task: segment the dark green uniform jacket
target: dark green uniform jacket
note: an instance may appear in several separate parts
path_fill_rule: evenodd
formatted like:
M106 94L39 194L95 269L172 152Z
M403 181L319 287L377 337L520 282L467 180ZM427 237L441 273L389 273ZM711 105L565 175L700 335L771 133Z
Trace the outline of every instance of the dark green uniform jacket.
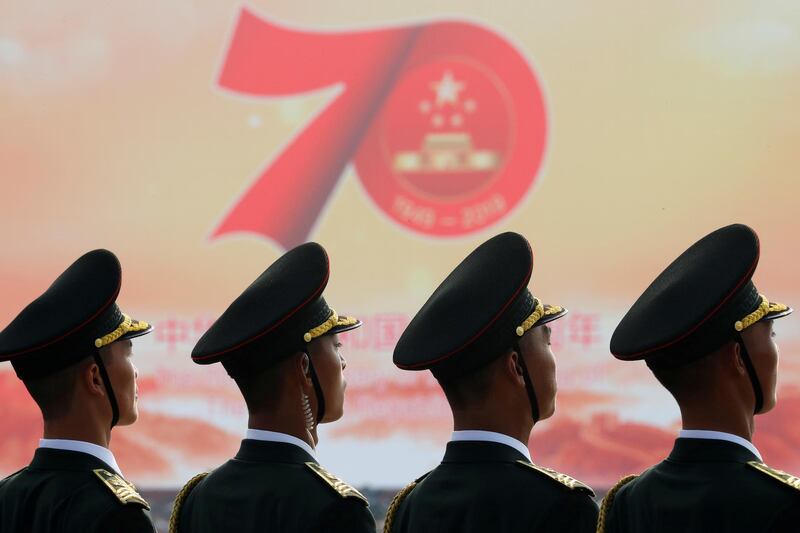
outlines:
M800 531L800 490L792 486L790 475L782 481L748 463L758 461L757 457L743 446L730 442L718 440L678 438L668 458L620 488L613 499L606 520L605 532L796 532Z
M145 502L136 494L134 489L113 472L112 468L93 456L85 453L47 448L38 448L29 466L0 481L0 532L5 533L104 533L112 532L129 533L151 533L155 531ZM103 477L112 483L107 485ZM95 470L101 470L99 477Z
M182 502L177 502L177 530L181 533L239 533L262 532L283 533L324 532L375 533L375 523L367 502L358 492L321 469L314 458L301 448L292 444L244 439L235 457L212 472L195 486Z
M521 453L507 445L491 442L460 441L448 443L442 463L419 482L400 504L392 520L391 533L435 533L448 532L471 533L506 532L595 532L598 509L592 498L591 490L579 483L571 488L563 482L575 481L565 476L554 480L557 473L543 469L535 469Z

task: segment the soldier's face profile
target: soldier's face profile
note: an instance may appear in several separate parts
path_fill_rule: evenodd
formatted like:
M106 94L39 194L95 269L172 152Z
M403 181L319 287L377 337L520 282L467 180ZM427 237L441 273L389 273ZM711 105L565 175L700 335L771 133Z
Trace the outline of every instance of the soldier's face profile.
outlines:
M134 424L138 417L138 393L136 381L138 372L132 360L133 353L131 340L127 339L113 343L107 347L108 352L104 359L118 405L119 409L119 426Z
M775 338L772 320L763 320L751 326L742 332L742 336L745 342L757 374L762 389L763 399L763 407L760 413L765 413L769 411L777 404L777 370L779 353Z
M556 381L556 367L555 358L550 345L551 328L546 324L541 326L534 327L521 338L520 346L528 368L539 406L539 419L543 420L552 416L555 410L555 401L557 388Z
M342 373L346 366L346 362L340 351L342 345L337 334L329 334L314 339L309 345L310 357L312 357L314 366L318 376L325 399L325 414L322 423L335 421L343 417L344 393L347 384Z

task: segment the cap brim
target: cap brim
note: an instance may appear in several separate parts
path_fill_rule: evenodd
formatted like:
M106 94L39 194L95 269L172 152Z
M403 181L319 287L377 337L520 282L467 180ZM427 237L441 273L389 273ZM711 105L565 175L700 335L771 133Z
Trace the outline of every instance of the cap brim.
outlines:
M137 320L131 318L131 323L130 330L121 336L118 340L126 339L130 339L142 336L151 333L153 329L152 325L144 321Z
M779 311L768 313L765 316L762 320L772 320L784 317L792 313L794 308L789 307L781 311Z
M546 315L539 319L533 327L537 327L561 318L570 312L566 308L562 308L560 312L552 314ZM545 310L554 307L548 304L545 304Z
M353 317L339 317L336 325L332 327L329 333L340 333L352 330L358 328L363 325L361 321Z
M153 331L153 327L149 324L146 329L141 330L137 331L132 331L125 334L119 339L130 339L146 335Z

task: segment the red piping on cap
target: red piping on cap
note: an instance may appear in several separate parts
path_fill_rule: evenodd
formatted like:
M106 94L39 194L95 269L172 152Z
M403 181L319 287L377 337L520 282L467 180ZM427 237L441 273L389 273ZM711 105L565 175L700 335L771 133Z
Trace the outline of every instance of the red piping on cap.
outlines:
M505 311L509 305L513 302L522 290L526 288L532 274L533 260L533 253L526 239L526 243L531 254L531 264L528 272L522 284L496 314L481 330L459 347L445 354L434 360L410 365L406 365L396 364L400 369L412 369L434 365L448 358L462 350L482 336L485 331L494 324Z
M196 357L192 356L193 361L204 360L222 355L238 349L262 337L279 326L308 304L312 300L320 294L327 284L330 272L329 260L326 253L326 262L328 266L326 274L322 282L315 292L304 301L277 322L261 332L247 339L232 347L203 356Z
M2 361L9 360L15 357L34 351L41 349L56 343L71 335L84 327L92 321L109 307L116 300L121 288L121 268L117 268L120 274L119 278L119 282L116 289L112 295L111 299L105 304L95 313L83 322L57 338L50 341L47 341L39 345L17 352L3 356Z
M667 348L683 340L698 329L724 306L742 286L750 280L757 266L760 256L760 241L755 233L758 253L752 265L746 274L720 303L716 306L699 322L688 331L673 340L667 341L661 345L638 352L624 356L617 356L618 359L628 361L642 359L648 354Z

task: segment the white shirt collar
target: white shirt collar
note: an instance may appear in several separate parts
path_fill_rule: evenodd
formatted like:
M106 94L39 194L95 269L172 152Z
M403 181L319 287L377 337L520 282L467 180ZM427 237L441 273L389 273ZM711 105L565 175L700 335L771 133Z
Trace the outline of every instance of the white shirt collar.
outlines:
M246 439L273 442L278 442L292 444L301 448L314 458L315 456L315 450L306 442L294 436L279 432L247 428Z
M682 429L679 434L679 438L688 438L726 441L735 443L746 448L751 452L761 461L763 460L761 455L757 448L749 441L739 436L725 432L706 430L686 430Z
M43 439L39 440L39 448L46 448L71 451L88 454L93 456L100 460L110 467L118 474L122 477L122 472L116 461L112 452L107 448L91 443L77 440L59 439Z
M513 448L527 458L529 462L532 462L529 450L523 443L514 438L507 435L491 431L479 430L461 430L452 432L451 442L464 441L478 441L499 443L509 446Z

